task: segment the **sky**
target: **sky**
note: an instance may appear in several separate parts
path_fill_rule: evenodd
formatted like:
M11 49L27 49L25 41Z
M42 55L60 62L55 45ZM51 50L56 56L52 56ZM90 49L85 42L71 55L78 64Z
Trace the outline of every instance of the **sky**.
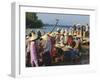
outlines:
M42 21L45 25L46 23L51 24L55 24L56 23L56 19L59 19L59 23L57 24L62 25L68 25L81 24L89 24L90 16L88 15L80 15L76 14L78 15L72 14L60 14L56 13L58 14L44 13L37 13L38 19L42 20Z

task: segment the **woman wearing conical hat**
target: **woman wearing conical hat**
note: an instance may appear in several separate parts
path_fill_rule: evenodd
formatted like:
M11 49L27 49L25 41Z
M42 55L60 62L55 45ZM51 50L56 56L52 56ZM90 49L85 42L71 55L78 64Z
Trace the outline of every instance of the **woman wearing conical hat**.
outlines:
M31 66L34 67L34 66L38 67L38 62L36 49L36 39L38 38L36 34L32 32L30 36L30 54L31 62Z
M55 33L53 32L49 34L50 39L51 43L51 53L50 53L52 57L55 53L55 51L53 52L55 45L56 42L55 37Z
M51 44L50 37L46 34L41 37L44 43L43 44L43 50L44 48L43 55L43 61L45 66L50 66L51 64L51 54L50 56L51 48Z

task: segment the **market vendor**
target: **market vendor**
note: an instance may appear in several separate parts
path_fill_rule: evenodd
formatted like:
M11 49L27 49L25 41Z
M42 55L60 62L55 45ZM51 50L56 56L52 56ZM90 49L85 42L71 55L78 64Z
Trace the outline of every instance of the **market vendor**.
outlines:
M43 40L43 42L45 42L43 45L43 50L44 48L43 55L43 61L45 66L50 66L51 64L51 54L50 56L51 48L51 42L49 36L46 34L41 37Z

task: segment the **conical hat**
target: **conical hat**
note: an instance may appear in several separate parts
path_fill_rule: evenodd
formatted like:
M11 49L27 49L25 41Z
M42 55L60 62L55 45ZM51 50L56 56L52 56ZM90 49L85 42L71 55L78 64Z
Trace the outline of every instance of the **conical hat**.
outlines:
M64 32L63 28L62 30L61 28L61 34L65 33Z
M65 32L67 32L67 29L65 29Z
M68 34L68 35L72 35L70 31Z
M53 32L49 34L49 36L54 37L55 37L55 33Z
M41 37L43 40L48 40L48 35L46 34Z
M38 38L38 36L36 34L32 33L31 32L32 36L31 35L30 40L34 40Z

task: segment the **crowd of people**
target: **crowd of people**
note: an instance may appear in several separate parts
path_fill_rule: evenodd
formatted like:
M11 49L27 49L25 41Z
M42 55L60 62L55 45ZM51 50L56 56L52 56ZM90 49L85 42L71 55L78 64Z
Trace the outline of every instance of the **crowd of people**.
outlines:
M41 34L41 31L36 32L32 31L27 35L26 36L26 66L29 67L47 66L51 66L56 64L57 63L63 62L67 63L70 62L77 63L80 55L81 45L82 40L81 39L82 35L81 37L81 30L77 31L73 31L72 33L72 30L68 31L67 29L61 29L57 28L57 30L52 32L48 32L44 34Z

